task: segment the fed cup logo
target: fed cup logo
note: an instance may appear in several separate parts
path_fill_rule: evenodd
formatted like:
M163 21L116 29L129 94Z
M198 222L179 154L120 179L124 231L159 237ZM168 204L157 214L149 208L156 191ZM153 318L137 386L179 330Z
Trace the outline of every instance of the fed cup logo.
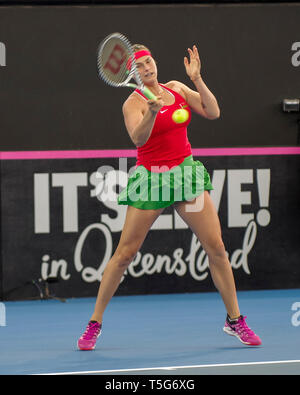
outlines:
M6 66L6 48L4 43L0 42L0 67L2 67Z

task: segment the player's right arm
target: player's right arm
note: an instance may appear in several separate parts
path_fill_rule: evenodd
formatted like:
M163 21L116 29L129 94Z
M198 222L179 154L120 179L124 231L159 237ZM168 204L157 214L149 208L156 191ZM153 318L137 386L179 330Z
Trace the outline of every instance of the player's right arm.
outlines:
M131 95L125 102L122 107L125 125L131 139L136 146L139 147L145 144L148 140L151 134L155 121L156 115L163 105L163 103L160 97L157 97L157 100L148 100L147 103L143 103L138 99Z

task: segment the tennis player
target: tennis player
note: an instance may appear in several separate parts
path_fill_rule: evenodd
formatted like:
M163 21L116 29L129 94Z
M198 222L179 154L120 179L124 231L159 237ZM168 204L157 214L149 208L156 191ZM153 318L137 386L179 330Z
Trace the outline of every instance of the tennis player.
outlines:
M103 274L94 310L86 329L78 341L78 348L82 350L94 350L97 339L101 333L103 316L106 307L119 285L124 272L141 247L148 232L154 222L166 207L173 205L181 217L198 238L209 259L209 268L214 284L221 296L227 312L224 328L225 333L235 336L244 344L252 346L261 345L261 340L248 326L245 320L246 316L241 315L237 299L235 283L230 263L228 259L222 238L219 218L208 191L213 189L208 172L200 161L193 161L191 146L187 137L187 127L191 119L191 111L209 120L214 120L220 117L220 110L216 99L204 82L201 75L201 64L197 47L188 48L189 58L184 56L184 64L187 74L194 86L194 91L179 81L171 81L165 84L159 83L156 63L148 48L142 45L136 44L134 49L137 68L144 84L156 96L156 100L149 100L137 89L128 97L123 106L124 121L130 137L137 148L137 158L136 169L129 179L127 187L119 194L118 203L128 205L125 222L119 243ZM186 119L174 122L172 116L177 109L185 109ZM173 177L165 177L169 172ZM171 193L161 193L167 190Z

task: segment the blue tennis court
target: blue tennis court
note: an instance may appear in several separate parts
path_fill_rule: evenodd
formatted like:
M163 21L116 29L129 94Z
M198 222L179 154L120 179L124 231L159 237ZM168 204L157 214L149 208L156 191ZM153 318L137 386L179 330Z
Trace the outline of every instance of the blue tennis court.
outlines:
M291 309L295 302L300 302L300 291L296 289L284 290L246 291L238 292L241 313L246 315L249 326L261 337L263 344L258 347L248 347L239 342L236 338L226 335L222 330L226 314L219 293L176 294L137 296L115 296L107 308L101 336L94 351L86 352L78 350L76 344L90 317L96 299L90 298L68 299L65 304L55 300L37 301L5 302L6 326L0 326L0 374L107 374L149 375L254 374L300 374L300 324L298 327L297 311Z

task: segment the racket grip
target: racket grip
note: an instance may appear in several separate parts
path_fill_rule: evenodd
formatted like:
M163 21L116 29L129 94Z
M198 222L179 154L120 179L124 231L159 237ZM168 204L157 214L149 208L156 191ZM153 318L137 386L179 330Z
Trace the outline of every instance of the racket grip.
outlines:
M157 98L148 88L144 87L142 91L145 96L150 100L156 100Z

